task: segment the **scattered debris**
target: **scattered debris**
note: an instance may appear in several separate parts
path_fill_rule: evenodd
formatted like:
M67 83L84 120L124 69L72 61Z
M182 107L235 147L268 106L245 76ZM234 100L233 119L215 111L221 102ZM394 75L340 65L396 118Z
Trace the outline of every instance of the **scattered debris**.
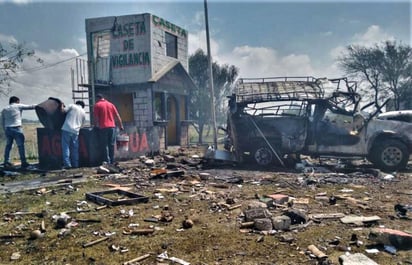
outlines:
M168 260L174 263L176 263L182 265L190 265L190 263L178 258L174 257L169 257L167 253L167 251L166 251L162 253L157 256L157 259L161 261L166 260Z
M369 240L370 240L378 244L382 244L388 246L392 246L396 248L396 249L407 250L412 250L412 234L397 230L386 228L372 228L369 234Z
M30 237L28 238L33 240L41 238L44 236L44 233L41 233L43 232L37 229L35 230L34 230L30 232Z
M110 238L108 237L104 237L87 243L85 243L82 245L84 249L85 248L86 248L97 244L107 240Z
M341 265L377 265L379 264L375 262L366 256L360 253L358 253L352 254L348 253L344 255L342 255L339 257L339 261Z
M194 223L191 219L187 218L186 219L182 221L182 227L185 229L189 229L193 227Z
M151 228L143 228L141 229L124 229L123 232L124 235L147 235L151 234L155 232L155 229Z
M12 254L10 258L11 261L19 260L21 257L21 256L20 252L16 252L12 253Z
M8 240L16 238L23 238L26 236L22 234L10 234L8 235L0 235L0 240Z
M149 256L150 258L150 254L146 254L144 255L143 255L128 261L123 263L123 265L130 265L143 260L147 259Z
M308 248L309 251L319 259L324 259L328 257L325 253L321 251L314 245L309 245Z
M293 258L290 263L303 265L302 254L308 254L313 260L308 262L322 265L337 264L339 254L346 252L339 259L340 264L348 265L352 264L367 265L376 263L361 254L351 254L355 250L364 250L367 255L382 252L374 256L378 262L381 256L391 254L391 258L407 263L404 252L412 250L412 237L407 227L411 209L407 195L412 194L409 190L386 193L399 185L398 180L404 180L410 177L408 173L393 173L395 179L383 182L383 174L368 168L358 170L341 167L339 173L331 160L318 165L315 160L309 160L302 172L276 172L246 171L229 169L205 170L196 158L183 158L181 153L173 155L164 155L152 158L154 165L146 164L147 158L140 161L126 162L130 167L121 169L122 174L111 172L108 165L101 165L109 170L107 174L95 175L95 167L91 177L109 190L89 193L78 193L76 199L70 202L73 208L56 210L56 202L49 197L65 194L76 194L77 188L75 180L64 172L52 182L61 188L46 185L33 188L30 194L44 201L44 210L30 207L3 213L1 227L7 227L0 236L2 248L12 245L19 246L18 238L30 239L26 252L22 248L7 250L7 257L0 257L6 261L13 252L30 253L32 245L44 244L46 240L40 238L57 236L66 242L79 240L85 229L98 239L81 245L86 248L111 239L105 248L119 259L120 254L135 250L135 237L145 241L164 236L168 230L193 234L213 228L221 224L238 228L238 235L263 248L283 245L277 256ZM336 227L335 234L322 234L305 248L299 236L303 232L312 235L312 230L324 229L329 232L329 225ZM191 264L185 260L170 256L165 252L157 256L158 264ZM150 257L154 253L150 253L127 261L116 260L123 264L135 264ZM407 228L403 231L381 228L365 229L370 226L377 225L380 221L387 226ZM233 255L242 257L245 263L250 262L248 251L240 250ZM158 246L170 252L177 249L170 242L163 242ZM201 219L202 213L215 217L216 224ZM225 257L216 256L215 264L225 263ZM205 232L211 237L203 240L215 241L216 234ZM221 245L207 246L216 253ZM46 232L46 224L50 227L60 230ZM97 257L87 257L91 263L97 261ZM290 253L284 253L283 247L289 247ZM148 197L133 192L147 192ZM147 203L152 202L147 205L134 205L143 202ZM42 218L40 227L37 218ZM23 261L29 257L18 257Z
M148 197L131 192L123 190L124 189L113 189L111 190L102 191L100 192L86 193L86 199L90 200L97 203L113 206L129 204L144 203L148 202ZM105 196L113 196L116 198L115 199L103 197Z
M351 224L362 225L366 223L372 223L380 220L382 219L378 216L371 216L367 217L361 216L348 215L341 218L340 221L345 224Z

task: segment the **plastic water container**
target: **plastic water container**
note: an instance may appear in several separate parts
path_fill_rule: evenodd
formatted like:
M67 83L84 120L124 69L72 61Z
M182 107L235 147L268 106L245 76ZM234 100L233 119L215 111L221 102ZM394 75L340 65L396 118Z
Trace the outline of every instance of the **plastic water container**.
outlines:
M123 152L128 152L129 148L129 136L126 134L119 134L121 135L117 135L116 140L117 150Z

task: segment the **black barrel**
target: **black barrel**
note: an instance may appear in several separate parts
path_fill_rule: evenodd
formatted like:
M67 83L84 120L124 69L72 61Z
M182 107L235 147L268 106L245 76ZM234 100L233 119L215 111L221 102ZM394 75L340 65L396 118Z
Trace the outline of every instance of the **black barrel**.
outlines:
M42 123L44 127L49 129L56 130L60 130L65 120L66 115L63 110L63 102L57 98L49 97L47 100L39 104L35 107L35 110L40 122Z

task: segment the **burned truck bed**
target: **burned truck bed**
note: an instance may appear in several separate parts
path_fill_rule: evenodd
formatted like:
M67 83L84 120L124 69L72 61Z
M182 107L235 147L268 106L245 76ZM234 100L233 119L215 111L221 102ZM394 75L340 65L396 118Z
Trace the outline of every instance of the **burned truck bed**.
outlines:
M408 161L412 146L412 136L405 131L412 132L412 124L395 121L378 120L373 117L377 113L371 114L359 111L360 96L356 91L356 83L343 78L332 79L309 77L277 77L267 78L238 79L234 87L233 93L229 98L229 107L226 132L225 149L233 154L238 162L251 161L259 165L264 166L276 163L283 165L288 157L297 157L301 154L317 157L328 156L367 158L380 168L390 170L404 167Z

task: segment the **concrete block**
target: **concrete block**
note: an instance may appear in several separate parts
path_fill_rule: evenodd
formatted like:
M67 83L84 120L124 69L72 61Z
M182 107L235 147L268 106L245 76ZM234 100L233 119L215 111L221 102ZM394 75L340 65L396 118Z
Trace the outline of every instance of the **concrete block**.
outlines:
M272 221L273 229L277 230L281 230L286 231L284 230L289 230L290 224L291 226L291 221L290 217L283 215L282 216L278 216L272 217Z
M355 253L355 254L340 255L339 260L340 265L377 265L379 264L375 262L363 254L359 253Z
M288 202L289 198L289 196L288 195L280 194L271 194L273 195L268 195L266 196L272 199L274 203L279 204L284 204Z
M253 201L249 203L247 207L248 209L261 208L267 208L267 204L264 202L257 201Z
M272 227L272 223L271 219L267 218L259 218L254 220L254 227L256 230L263 231L269 231L273 229Z
M307 218L305 214L301 211L296 209L292 209L285 212L284 215L290 217L292 225L293 224L303 224L307 222Z
M266 209L262 208L252 208L254 209L249 209L244 211L245 219L248 223L248 221L253 221L256 219L265 218L269 218L270 216L270 214Z

